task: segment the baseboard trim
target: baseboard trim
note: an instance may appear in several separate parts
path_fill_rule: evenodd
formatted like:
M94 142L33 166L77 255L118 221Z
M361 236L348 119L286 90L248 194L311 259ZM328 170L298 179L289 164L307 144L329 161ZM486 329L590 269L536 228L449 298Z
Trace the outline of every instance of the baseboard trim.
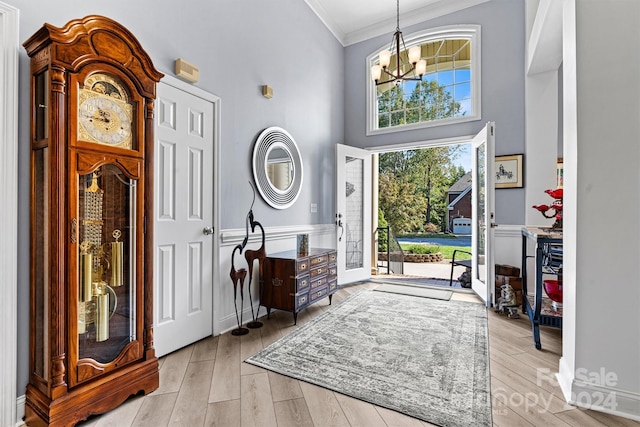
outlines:
M640 394L638 393L606 386L582 382L574 379L571 394L572 399L569 403L579 407L589 409L627 418L640 422Z
M220 326L221 332L218 334L214 333L214 335L221 335L230 332L238 327L237 320L235 314L228 315L221 319L220 320ZM247 323L253 321L252 317L251 308L250 307L243 309L242 318L242 326L246 327ZM257 318L259 319L261 316L260 312L263 312L262 316L266 315L266 307L258 307L262 309L258 311ZM254 300L254 309L257 304ZM261 320L264 323L265 318ZM272 314L275 310L274 308Z
M566 357L561 357L559 361L559 371L556 376L558 380L559 385L563 394L565 401L570 402L571 400L571 386L573 379L573 370L568 366Z
M16 412L17 416L16 423L16 427L19 427L27 425L23 421L25 414L26 395L20 395L16 400Z
M613 387L600 385L577 380L564 359L561 357L557 378L565 399L570 404L579 407L626 418L640 422L640 393L620 389Z

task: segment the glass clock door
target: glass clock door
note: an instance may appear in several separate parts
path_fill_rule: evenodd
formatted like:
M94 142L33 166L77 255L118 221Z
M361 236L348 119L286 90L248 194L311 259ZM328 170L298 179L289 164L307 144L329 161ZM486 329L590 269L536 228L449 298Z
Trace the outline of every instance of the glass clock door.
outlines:
M136 181L129 178L116 166L107 164L86 175L79 175L78 190L78 290L77 330L78 338L78 360L88 358L104 364L113 361L131 341L136 340L136 274L135 270L136 248Z

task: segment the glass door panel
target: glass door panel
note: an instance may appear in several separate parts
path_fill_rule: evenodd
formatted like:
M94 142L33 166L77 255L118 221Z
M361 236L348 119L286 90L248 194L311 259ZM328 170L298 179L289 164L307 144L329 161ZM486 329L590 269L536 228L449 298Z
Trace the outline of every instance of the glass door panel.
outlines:
M477 182L478 187L476 203L477 203L477 214L476 218L478 230L475 236L477 250L475 254L477 265L475 278L486 284L486 231L487 233L485 220L486 208L486 141L476 148L476 167L475 182Z
M491 304L492 291L495 282L493 258L494 185L493 174L495 127L494 122L489 122L472 140L473 151L472 156L473 180L472 187L472 276L472 288L483 300L487 305Z
M339 284L348 283L369 278L371 273L371 154L367 151L353 147L337 144L337 190L337 206L336 223L337 227L338 277Z
M363 176L364 160L347 156L345 165L347 182L345 186L346 208L344 214L344 236L346 248L345 269L349 270L363 267L363 262L362 243L364 239L363 197L364 175Z
M91 173L79 176L78 213L79 244L78 263L78 336L79 359L90 358L102 363L113 361L130 341L135 340L135 282L136 181L128 178L120 169L112 165L104 165Z

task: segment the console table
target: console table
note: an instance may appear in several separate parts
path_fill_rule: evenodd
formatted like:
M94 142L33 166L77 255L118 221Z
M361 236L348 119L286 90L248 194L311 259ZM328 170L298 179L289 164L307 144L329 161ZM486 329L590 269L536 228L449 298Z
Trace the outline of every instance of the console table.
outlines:
M336 262L337 258L335 249L311 248L307 254L303 256L299 255L295 250L277 253L265 257L262 282L263 287L260 302L267 310L267 318L269 318L271 309L278 309L293 312L294 324L297 324L297 314L310 305L328 296L330 305L333 293L337 291L337 271Z
M556 272L545 269L543 263L543 251L546 244L562 244L562 233L543 228L531 227L522 227L522 268L523 312L528 315L531 322L534 342L536 349L541 349L539 326L546 326L562 328L562 309L554 310L552 306L552 301L545 295L542 284L543 280L543 274L556 274ZM535 258L535 285L534 289L528 289L527 272L527 259L532 257ZM529 244L532 242L535 249L533 253L529 256Z

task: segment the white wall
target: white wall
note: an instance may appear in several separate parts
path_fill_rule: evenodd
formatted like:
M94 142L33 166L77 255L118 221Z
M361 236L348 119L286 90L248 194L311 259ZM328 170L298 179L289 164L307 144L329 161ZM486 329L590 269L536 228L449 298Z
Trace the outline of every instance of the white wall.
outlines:
M558 76L557 69L527 76L525 85L527 114L526 129L526 148L525 181L526 185L525 208L525 223L530 226L534 225L551 226L555 220L544 218L539 211L531 207L535 205L546 204L550 205L554 200L543 191L556 188L556 177L558 113Z
M525 208L525 224L530 225L551 226L555 220L545 218L536 210L532 209L532 205L550 204L553 200L543 191L556 188L556 166L560 141L559 129L558 70L562 61L562 2L555 0L528 0L526 11L527 31L526 56L525 102L526 108L526 146L525 183L526 187Z
M640 282L638 272L640 261L640 167L640 31L640 2L629 0L564 0L563 47L565 200L564 234L566 275L564 297L563 356L560 363L559 379L565 395L570 401L640 420ZM585 373L599 373L603 370L611 374L609 378L585 378Z
M3 340L3 346L0 350L0 421L2 426L14 424L16 418L16 379L17 356L16 348L17 332L17 228L18 221L17 210L18 201L17 180L18 169L17 165L18 143L17 115L18 97L17 91L18 69L18 10L0 1L0 197L3 207L0 213L0 223L2 227L0 234L0 280L3 284L0 289L1 310L0 319L0 335Z

